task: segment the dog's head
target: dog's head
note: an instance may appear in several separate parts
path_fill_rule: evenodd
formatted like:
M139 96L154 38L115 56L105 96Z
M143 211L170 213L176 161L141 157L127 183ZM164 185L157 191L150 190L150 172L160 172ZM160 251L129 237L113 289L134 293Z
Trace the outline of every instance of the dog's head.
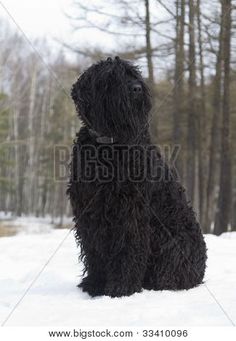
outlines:
M93 65L84 72L72 87L72 96L79 116L86 125L104 134L112 134L118 136L125 133L125 131L129 131L129 134L135 133L147 120L148 114L151 108L150 94L147 86L144 81L138 68L130 63L117 57L113 59L109 57L106 61L102 61Z

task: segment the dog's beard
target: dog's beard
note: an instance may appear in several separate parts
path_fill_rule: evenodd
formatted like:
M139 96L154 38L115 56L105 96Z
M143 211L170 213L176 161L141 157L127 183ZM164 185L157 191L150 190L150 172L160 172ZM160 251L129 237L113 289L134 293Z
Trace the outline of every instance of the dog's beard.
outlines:
M144 109L144 103L140 100L133 104L132 109L127 105L127 110L121 111L117 110L112 116L112 133L118 140L126 142L135 141L138 135L142 136L142 132L144 132L146 127L148 126L147 121L147 115Z
M102 135L115 137L114 138L119 141L125 141L134 139L141 129L142 127L146 125L148 115L145 107L145 103L142 95L138 98L133 98L126 92L122 92L120 93L116 92L107 94L98 93L97 96L95 95L96 101L95 99L96 105L92 106L93 112L92 129L94 129Z

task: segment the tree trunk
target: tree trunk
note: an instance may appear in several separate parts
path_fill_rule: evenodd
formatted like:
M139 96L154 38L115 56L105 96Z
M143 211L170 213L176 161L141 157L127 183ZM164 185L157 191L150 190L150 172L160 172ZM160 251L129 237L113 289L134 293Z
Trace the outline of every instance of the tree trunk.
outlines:
M206 190L207 183L206 182L207 167L206 152L207 148L206 129L206 97L205 86L204 63L203 57L202 34L201 9L201 0L197 0L197 15L198 37L199 58L200 80L200 86L201 94L200 105L200 109L198 113L198 157L199 161L198 161L199 191L199 210L200 222L203 230L206 234L208 231L208 227L206 224L206 199L207 195Z
M195 41L195 11L194 0L189 0L189 92L188 121L187 144L187 191L189 199L194 203L197 208L194 195L196 180L196 121L196 64Z
M219 175L219 167L217 157L219 151L220 119L222 112L222 104L221 106L222 98L221 90L222 86L222 52L223 48L222 44L223 40L223 24L224 26L223 17L223 12L221 15L221 20L219 36L219 48L218 50L215 70L214 85L214 89L212 105L213 111L212 121L211 128L211 135L209 157L209 165L207 185L207 200L206 207L207 205L206 214L206 225L209 229L208 232L211 232L211 226L213 223L216 210L216 191L217 189L216 182Z
M174 101L173 124L173 142L175 145L179 145L182 150L183 145L183 122L184 100L184 36L185 14L185 0L176 0L176 29L175 52L175 71L174 82L173 97ZM176 166L180 177L183 178L183 154L184 156L183 149L179 155Z
M150 5L149 0L144 0L145 4L145 27L146 49L146 56L148 72L148 84L155 100L155 96L156 98L154 91L155 91L154 86L154 74L153 67L152 54L151 33L150 11ZM156 103L154 99L153 106L151 113L151 121L150 128L153 141L153 142L157 142L158 130L158 119L156 111Z
M19 116L19 111L17 107L14 108L13 117L14 124L13 127L13 137L16 142L15 143L15 148L14 152L15 156L15 175L14 173L15 179L15 204L13 208L17 216L21 216L22 214L22 175L20 171L20 151L18 139L19 137L19 128L18 124Z
M231 0L222 0L223 28L224 26L223 43L223 51L224 73L223 103L222 123L221 138L221 147L220 170L220 187L218 201L218 209L217 213L215 226L214 231L216 235L220 234L227 231L229 226L231 209L231 161L230 138L230 68L231 46L231 31L232 21L231 17L232 7Z
M150 13L149 0L145 0L145 25L146 31L145 29L146 41L146 55L148 70L148 76L150 84L153 85L154 81L153 65L152 58L152 53L151 36L151 32Z
M34 61L31 73L31 81L29 97L29 107L28 120L29 140L30 138L29 148L28 175L27 187L29 200L28 205L28 213L30 214L34 213L35 205L36 178L35 173L36 173L35 166L36 157L35 152L35 139L36 141L35 135L38 132L34 130L35 102L36 97L37 75L37 65Z

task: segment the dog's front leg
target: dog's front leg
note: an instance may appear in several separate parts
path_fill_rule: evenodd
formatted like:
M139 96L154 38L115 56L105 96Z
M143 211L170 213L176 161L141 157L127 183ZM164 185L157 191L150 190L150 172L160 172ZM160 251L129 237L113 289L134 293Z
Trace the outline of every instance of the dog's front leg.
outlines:
M145 234L144 226L138 226L141 228L135 233L130 233L128 229L124 234L120 244L115 235L114 236L114 241L115 248L114 252L111 252L111 257L108 262L107 267L107 274L105 290L105 295L113 297L129 296L136 292L140 292L142 289L142 283L146 269L147 260L149 252L149 238L147 232ZM116 253L117 245L123 245L120 251ZM135 220L131 222L135 225Z

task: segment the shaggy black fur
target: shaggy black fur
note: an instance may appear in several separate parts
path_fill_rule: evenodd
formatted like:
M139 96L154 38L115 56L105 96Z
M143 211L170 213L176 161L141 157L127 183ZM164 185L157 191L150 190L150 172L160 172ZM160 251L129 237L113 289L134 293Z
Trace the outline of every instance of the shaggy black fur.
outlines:
M68 191L73 210L76 240L81 249L81 258L84 263L86 276L78 286L92 296L101 295L117 297L140 292L142 288L158 290L167 289L171 290L188 289L201 283L205 272L206 248L200 228L193 211L187 202L183 188L172 174L170 169L161 158L157 148L151 145L148 123L148 116L151 106L149 91L138 69L129 63L116 57L113 61L111 58L93 65L84 72L72 88L72 97L79 115L84 124L77 135L73 148L70 179Z

